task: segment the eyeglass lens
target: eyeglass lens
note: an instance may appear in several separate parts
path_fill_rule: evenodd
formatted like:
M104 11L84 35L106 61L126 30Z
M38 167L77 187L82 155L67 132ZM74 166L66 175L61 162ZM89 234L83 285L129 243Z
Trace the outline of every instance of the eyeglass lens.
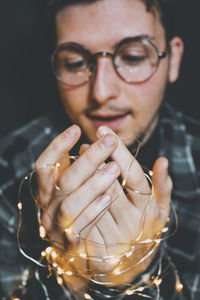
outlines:
M156 71L159 61L158 51L154 45L146 39L144 40L134 40L123 43L118 47L113 55L113 65L118 75L127 82L134 83L142 82L148 79ZM95 61L94 56L84 47L78 44L64 44L59 48L57 49L53 56L52 62L55 73L56 73L57 79L70 86L78 86L83 84L89 80L94 70Z

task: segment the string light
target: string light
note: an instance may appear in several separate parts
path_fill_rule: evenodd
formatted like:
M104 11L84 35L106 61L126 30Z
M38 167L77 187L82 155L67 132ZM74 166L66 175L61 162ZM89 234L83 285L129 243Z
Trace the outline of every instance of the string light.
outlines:
M151 255L155 249L159 246L162 241L175 233L173 233L167 236L161 238L161 232L165 234L168 230L168 227L164 227L158 235L154 239L138 240L134 241L132 245L128 244L130 250L116 255L93 257L88 256L87 254L83 252L74 254L70 257L70 253L67 254L67 258L58 250L50 246L41 251L41 257L46 259L48 269L54 268L58 284L62 286L63 284L63 280L62 275L72 276L75 275L82 276L92 281L92 275L98 275L102 278L110 273L89 274L88 278L88 269L85 274L83 270L76 270L76 272L72 272L69 267L69 264L73 264L76 259L84 261L97 261L101 263L109 262L111 264L119 264L112 272L113 275L118 276L131 268L124 269L122 268L123 264L126 265L126 259L130 264L133 260L134 264L138 264ZM127 289L119 293L119 295L127 295L127 296L135 294L148 298L152 298L147 295L141 293L144 289L156 286L159 295L159 287L162 282L161 273L159 268L158 275L152 278L149 273L148 273L143 276L143 280L141 281L141 285L136 287L133 285ZM143 167L147 172L148 174L144 173L151 186L151 193L144 193L133 188L133 192L142 195L149 196L149 204L153 196L154 188L151 179L153 172ZM19 235L21 226L22 208L22 203L20 199L17 205L20 212L20 219L18 231L18 243L20 251L29 259L36 263L38 262L24 253L20 246ZM141 246L142 245L143 249L147 249L147 253L145 254L144 258L137 262L136 262L133 254L137 251L137 246ZM45 239L47 233L45 227L40 224L39 229L39 235L41 239ZM49 167L53 170L58 172L61 165L59 161L54 165L48 165L41 167L44 168ZM130 165L127 176L123 180L121 186L126 189L128 175L136 157L136 155ZM178 292L182 292L183 286L179 279L177 279L175 287ZM148 204L144 213L144 218L139 236L141 238L143 230L148 207ZM42 208L35 197L31 187L30 191L37 207ZM71 226L63 230L67 235L72 234L72 228ZM84 296L85 299L93 299L89 294L85 293ZM106 209L109 209L110 205L118 198L119 194L109 205ZM78 158L77 156L70 156L69 158L74 160ZM37 172L35 170L28 175L32 178L32 175ZM55 188L60 191L60 190L55 183ZM98 284L107 284L101 280L102 281ZM167 218L166 222L170 222L170 218ZM24 181L28 179L29 177L25 176ZM98 243L92 243L98 247ZM39 213L39 223L41 222ZM81 239L79 235L79 244ZM113 286L111 290L115 290ZM175 216L177 226L176 214ZM136 154L138 154L138 149ZM40 262L37 263L41 265ZM116 242L115 246L117 246Z
M87 299L91 300L92 298L89 294L85 293L84 296L85 299Z
M183 288L183 284L181 283L179 279L178 280L177 278L175 287L177 291L177 292L181 292Z
M63 280L62 277L58 276L57 278L57 282L60 286L61 285L63 284Z
M22 210L22 203L20 202L18 202L18 206L17 204L19 210Z
M39 234L42 239L44 239L46 235L46 228L45 230L44 226L40 226L39 229Z
M118 268L117 267L114 271L115 276L116 275L120 275L121 273L120 269Z
M157 277L153 280L153 284L157 285L155 286L160 286L161 282L162 284L162 279L158 277Z

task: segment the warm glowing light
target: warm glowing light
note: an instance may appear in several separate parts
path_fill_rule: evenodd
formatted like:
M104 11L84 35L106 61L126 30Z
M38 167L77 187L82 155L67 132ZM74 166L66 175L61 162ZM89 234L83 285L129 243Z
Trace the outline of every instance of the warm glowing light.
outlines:
M46 252L44 251L42 251L41 254L41 256L44 256L42 257L46 256Z
M156 239L155 242L157 246L160 244L161 240L160 239Z
M76 259L73 257L68 260L71 262L72 262Z
M114 264L119 262L119 257L115 256L111 256L111 258L109 260L110 263Z
M85 293L84 295L85 299L92 299L92 298L89 294Z
M158 277L156 277L153 282L156 286L158 286L162 283L162 279Z
M71 276L73 273L70 271L66 271L65 274L69 276Z
M59 168L61 165L58 161L55 165L55 168Z
M140 287L136 290L140 292L144 291L144 287Z
M134 291L132 290L126 290L126 294L129 295L135 294L134 293Z
M19 210L22 210L22 203L20 202L19 201L18 205L17 205Z
M86 258L88 256L84 253L81 253L78 255L82 258Z
M164 233L168 231L168 227L164 227L162 230L163 234Z
M176 289L179 293L183 288L183 285L178 279L176 282Z
M57 272L59 275L63 274L64 273L62 269L63 268L58 267Z
M125 179L123 179L122 183L122 187L125 187L127 180Z
M126 252L126 257L130 257L132 255L132 251L128 252Z
M64 231L68 234L72 234L72 228L70 226L69 228L65 228Z
M153 171L151 170L149 170L149 175L152 176L153 176Z
M57 263L53 263L53 267L55 268L59 265Z
M46 251L47 255L48 254L53 250L52 247L47 247L45 251Z
M63 284L63 279L61 277L57 277L57 282L60 286L61 285Z
M114 270L114 274L117 275L121 274L120 270L121 269L117 268Z
M44 226L40 226L39 229L39 233L41 238L44 238L46 235L46 228L45 230Z
M51 253L52 258L56 258L57 257L57 253L53 250Z

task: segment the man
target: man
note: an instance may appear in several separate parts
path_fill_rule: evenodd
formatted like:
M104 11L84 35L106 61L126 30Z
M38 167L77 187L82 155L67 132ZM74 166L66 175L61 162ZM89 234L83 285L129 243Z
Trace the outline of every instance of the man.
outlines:
M73 125L58 134L51 117L44 117L14 134L16 147L19 154L13 159L12 152L3 150L2 161L4 165L10 155L15 169L22 170L15 175L18 180L27 172L31 164L36 166L38 187L36 200L42 209L39 214L40 235L51 247L42 252L54 273L50 276L21 257L17 251L13 251L15 257L3 260L3 241L10 240L16 248L16 241L10 237L17 232L13 225L17 215L5 199L16 184L13 177L3 187L2 207L13 216L10 222L2 215L2 226L7 227L2 236L1 259L3 266L1 273L1 282L4 274L15 274L15 278L4 277L6 285L2 287L2 296L19 297L24 293L26 299L52 298L57 299L89 299L124 298L137 299L145 296L154 299L198 299L198 246L196 239L186 232L187 243L191 243L191 248L177 243L183 243L182 231L194 229L199 220L195 213L199 207L197 200L198 194L199 179L195 163L192 159L191 148L196 156L199 139L186 134L181 115L162 107L166 87L168 82L174 83L178 77L183 50L183 41L178 37L170 36L165 17L166 1L118 0L76 1L56 1L51 6L55 28L55 38L56 48L52 56L52 65L58 81L58 87L64 111ZM34 241L29 239L35 228L29 224L33 208L28 207L24 219L24 239L18 238L20 251L33 262L37 262L34 248L43 246L42 239ZM168 160L162 155L169 157L169 169L174 181L174 199L180 222L180 228L171 243L163 234L169 227L172 234L173 220L169 216L172 186L172 181L168 174ZM186 210L188 205L187 196L193 200L193 212L192 219ZM134 154L137 139L143 143L138 156ZM145 173L139 161L147 167L153 167L153 172ZM20 134L31 141L29 147L19 138ZM9 136L4 142L9 150L11 144ZM195 224L185 226L187 216ZM65 123L57 119L56 123L63 127ZM187 263L187 269L183 270L183 263ZM27 146L30 154L24 153ZM70 157L75 160L70 166ZM21 261L12 265L16 259ZM167 249L172 257L168 257ZM56 284L56 279L61 288Z

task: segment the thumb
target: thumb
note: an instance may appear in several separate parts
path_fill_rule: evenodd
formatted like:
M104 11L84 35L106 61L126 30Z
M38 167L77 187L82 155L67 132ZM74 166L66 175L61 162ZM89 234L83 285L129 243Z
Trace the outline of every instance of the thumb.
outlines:
M159 207L162 220L165 222L169 214L171 197L172 188L173 186L172 181L169 175L168 174L168 160L164 157L159 157L154 164L153 169L153 173L152 180L155 190L155 197L157 201Z

